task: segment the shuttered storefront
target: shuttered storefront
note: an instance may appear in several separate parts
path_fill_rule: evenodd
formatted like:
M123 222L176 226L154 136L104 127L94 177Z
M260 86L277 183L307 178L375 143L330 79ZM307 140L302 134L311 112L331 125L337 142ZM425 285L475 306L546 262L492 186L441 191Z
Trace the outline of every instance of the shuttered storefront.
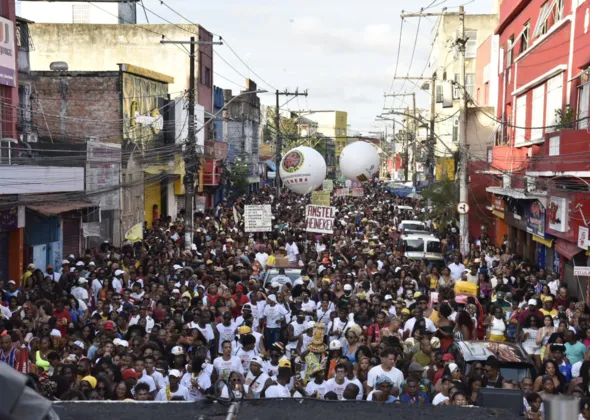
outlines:
M81 254L80 246L81 242L81 219L79 218L68 217L64 216L62 220L63 234L63 252L64 258L71 254L72 254L78 258Z

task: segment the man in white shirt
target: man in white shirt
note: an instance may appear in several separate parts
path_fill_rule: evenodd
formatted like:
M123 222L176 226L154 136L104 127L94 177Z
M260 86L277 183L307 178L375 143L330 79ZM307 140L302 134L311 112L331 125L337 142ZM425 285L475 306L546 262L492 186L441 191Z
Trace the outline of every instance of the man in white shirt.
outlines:
M261 398L261 392L266 388L270 386L272 382L267 374L263 371L264 363L260 357L256 356L251 359L250 362L249 371L245 379L245 383L249 388L252 392L255 398Z
M53 281L58 282L59 282L61 275L53 270L53 268L51 265L47 265L46 272L44 273L44 277L50 277Z
M143 376L149 376L155 381L157 391L160 391L166 387L166 382L163 375L159 372L155 370L155 360L153 356L149 355L144 357L144 362L145 368L142 373Z
M181 372L175 369L169 370L168 380L169 378L169 387L165 387L158 392L155 401L170 401L174 398L183 401L190 401L190 397L188 389L184 386L180 384L180 380L182 375Z
M390 378L394 385L394 389L399 388L404 379L403 373L395 367L396 359L395 353L391 350L387 349L383 353L381 357L381 364L370 369L367 378L367 385L371 392L374 388L377 377L384 375Z
M262 266L263 270L266 268L266 263L269 257L268 252L267 254L264 248L263 248L258 252L256 253L255 258Z
M156 394L157 388L154 379L150 376L144 373L145 371L145 363L143 358L138 358L135 362L135 371L143 375L137 379L137 384L142 383L146 383L149 387L149 391L154 399Z
M266 326L265 330L266 340L266 347L270 349L275 342L280 341L281 326L283 321L288 313L287 309L282 305L277 305L277 299L275 295L269 295L267 298L267 304L264 310L263 317L261 320L261 325L264 319L266 322Z
M185 373L181 380L181 384L189 390L189 397L188 401L200 401L206 399L205 393L211 386L211 378L209 373L202 366L202 359L198 359L193 362L193 371Z
M114 290L118 293L122 293L121 292L123 288L123 284L121 280L122 276L124 273L124 271L119 269L115 271L114 276L112 280L112 286Z
M77 285L75 286L71 289L71 293L74 297L80 301L88 302L89 298L88 292L86 289L88 282L89 281L85 278L81 277L77 279Z
M244 371L240 358L236 356L232 356L232 341L222 341L222 356L217 357L213 362L213 365L220 379L227 380L231 372L236 371L243 375Z
M332 391L337 395L339 400L343 400L343 394L346 387L350 381L346 377L346 373L347 369L346 365L341 363L336 366L335 370L335 374L334 378L329 379L326 384L326 392Z
M268 387L265 392L265 398L291 398L292 396L291 392L289 389L289 385L291 381L291 362L285 359L280 361L276 381L274 385Z
M300 255L299 250L297 245L292 237L287 238L287 243L285 247L287 254L288 259L290 264L296 264L298 263L300 259Z
M460 262L459 256L455 256L454 258L454 262L449 265L448 267L451 273L451 276L453 280L458 281L461 279L462 275L466 268L465 265Z
M423 317L423 311L419 304L415 310L415 316L407 321L404 325L404 339L410 337L415 325L418 320L424 320L425 322L426 330L430 332L434 333L438 330L431 319ZM418 301L423 302L424 300Z

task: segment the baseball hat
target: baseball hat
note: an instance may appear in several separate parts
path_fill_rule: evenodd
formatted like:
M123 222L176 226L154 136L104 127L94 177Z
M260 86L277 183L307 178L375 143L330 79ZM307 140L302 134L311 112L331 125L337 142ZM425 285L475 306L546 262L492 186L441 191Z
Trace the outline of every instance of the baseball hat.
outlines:
M552 343L550 347L550 351L553 352L560 351L565 353L565 351L566 349L564 344L558 343Z
M279 362L279 368L291 368L291 364L290 360L286 359L281 359Z
M329 350L337 350L342 349L342 343L338 340L332 340L329 345Z
M238 334L242 335L247 334L253 333L251 327L247 326L248 325L243 325L238 328Z
M113 322L111 321L107 321L104 325L103 329L107 331L113 331L115 326Z
M410 372L422 372L424 369L422 365L420 363L416 362L412 362L409 367L408 370Z
M70 261L65 259L63 260L62 261L62 265L67 265L65 264L69 265L70 263Z
M269 300L274 302L277 303L277 299L275 295L273 294L271 295L269 295L268 298Z
M138 378L141 376L141 373L136 372L134 369L125 369L122 373L122 379L125 380L133 378L137 379Z
M77 279L78 283L88 283L88 280L86 278L82 277L81 277Z
M183 355L184 353L184 348L181 346L176 346L172 348L171 353L171 354L175 356L178 355Z
M384 300L393 300L393 298L391 294L387 294L386 296L385 294Z
M448 353L447 353L443 355L442 358L443 361L450 361L454 360L454 356L452 354Z
M116 270L114 274L116 275L114 276L118 276L124 273L124 271L119 269L117 270Z
M79 261L74 264L78 267L84 266L84 262L83 261Z
M414 298L418 298L418 297L422 296L422 293L418 291L416 292L415 292L413 296Z
M343 289L345 290L343 291L352 291L352 286L349 284L345 284Z
M48 265L47 264L46 269L53 269L52 265Z
M172 290L171 294L180 294L180 290L175 288L175 289Z
M528 305L535 305L536 307L537 303L537 300L535 299L531 299L528 301Z
M254 356L250 361L250 363L255 363L262 367L264 366L264 363L261 357L257 356Z
M452 377L449 375L445 375L441 378L441 382L449 381L452 382Z
M306 325L306 329L311 329L315 327L316 323L315 321L308 321Z
M270 287L273 288L279 288L280 286L280 284L278 282L274 281L272 281Z
M85 346L83 342L79 340L78 340L74 342L73 345L78 347L82 349L83 351L85 348Z
M169 371L169 376L173 376L177 378L180 378L182 376L180 371L176 369L173 369Z
M95 266L96 265L95 262L91 261L88 263L88 266Z
M119 344L117 345L120 346L127 348L129 347L129 344L127 340L120 340Z

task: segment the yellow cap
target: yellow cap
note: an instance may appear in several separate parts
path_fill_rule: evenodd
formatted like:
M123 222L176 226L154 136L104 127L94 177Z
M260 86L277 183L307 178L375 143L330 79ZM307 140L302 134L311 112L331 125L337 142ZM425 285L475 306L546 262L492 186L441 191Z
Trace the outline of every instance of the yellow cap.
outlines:
M238 333L241 335L245 334L249 334L253 331L252 330L249 326L243 325L245 326L240 326L238 329Z
M279 362L279 367L283 367L291 368L291 364L290 360L286 359L281 359Z

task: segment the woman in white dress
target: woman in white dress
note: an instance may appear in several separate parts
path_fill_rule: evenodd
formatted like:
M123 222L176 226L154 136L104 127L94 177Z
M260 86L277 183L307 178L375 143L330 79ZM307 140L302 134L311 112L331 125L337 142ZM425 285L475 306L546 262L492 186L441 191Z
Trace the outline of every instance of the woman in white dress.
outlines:
M530 315L525 321L522 328L521 333L521 340L522 346L526 353L534 359L538 368L541 364L541 360L540 358L542 345L537 344L537 337L539 333L539 321L535 315Z

